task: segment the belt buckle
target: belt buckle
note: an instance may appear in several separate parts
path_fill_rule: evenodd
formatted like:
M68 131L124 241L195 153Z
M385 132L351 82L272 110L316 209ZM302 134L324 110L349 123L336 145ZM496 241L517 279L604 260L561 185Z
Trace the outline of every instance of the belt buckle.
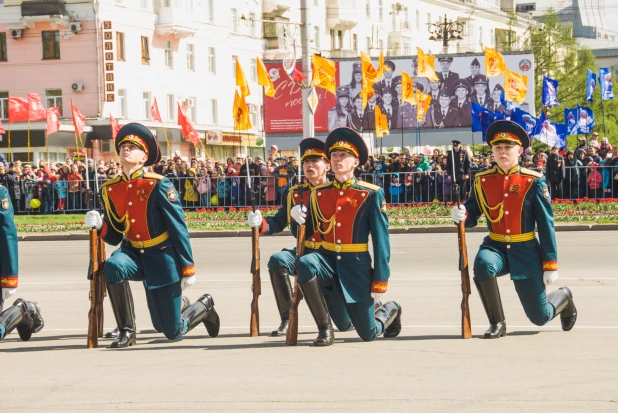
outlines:
M342 246L340 244L336 244L334 250L335 248L335 252L340 253L342 250Z
M505 242L508 242L506 243L510 242L511 238L511 236L509 235L505 235L504 238Z
M142 249L144 248L144 243L141 241L136 241L134 242L133 243L135 248Z

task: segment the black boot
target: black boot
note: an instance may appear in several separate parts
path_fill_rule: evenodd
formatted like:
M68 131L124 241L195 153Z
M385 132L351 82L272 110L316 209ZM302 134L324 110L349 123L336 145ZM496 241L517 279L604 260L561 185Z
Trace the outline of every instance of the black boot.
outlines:
M209 336L213 337L217 337L220 329L220 319L214 307L214 300L209 294L205 294L196 301L196 302L185 309L181 315L187 321L188 327L187 332L190 331L198 325L203 322L208 332Z
M379 308L375 313L375 319L380 321L383 325L383 336L386 338L393 338L398 336L401 331L401 312L402 314L401 306L397 303L393 301L389 301Z
M37 333L43 329L44 325L44 321L40 311L40 306L35 302L27 302L27 307L33 321L33 329L32 334Z
M318 328L318 336L314 342L314 346L329 346L333 344L334 338L334 331L332 326L330 317L325 300L319 288L316 277L314 278L307 283L300 285L301 290L304 296L306 302L315 321Z
M562 329L565 331L570 331L575 324L577 317L577 313L572 294L568 287L562 287L557 290L547 295L547 302L553 305L555 309L554 317L560 314Z
M488 339L495 339L506 335L506 323L499 290L496 277L492 277L488 279L481 281L475 279L474 281L476 285L485 310L490 323L490 327L485 333L483 338Z
M290 275L287 269L281 269L275 272L270 272L270 277L277 305L281 319L281 323L277 330L271 331L271 337L286 335L289 321L289 313L292 303L293 294L290 279Z
M6 329L5 335L7 335L16 328L22 341L27 341L31 338L33 331L34 323L28 309L26 300L21 299L17 299L13 305L0 314L0 322Z
M110 344L110 348L125 348L136 345L136 336L135 313L133 299L130 287L129 282L125 280L119 283L107 285L109 299L119 330L118 338Z

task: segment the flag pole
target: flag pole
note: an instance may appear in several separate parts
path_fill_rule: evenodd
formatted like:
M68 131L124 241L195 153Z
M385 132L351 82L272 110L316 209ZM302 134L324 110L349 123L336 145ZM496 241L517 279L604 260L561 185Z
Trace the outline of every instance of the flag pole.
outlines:
M49 152L48 137L48 133L46 129L45 134L45 140L46 146L47 160L48 168L49 166Z
M79 147L77 133L74 129L74 135L76 146L76 153L79 153Z
M30 116L28 119L27 142L27 161L29 164L30 160Z
M162 125L162 129L164 133L164 136L166 141L168 152L168 157L171 157L171 148L167 135L165 127L164 128L163 123L161 123Z
M12 160L11 151L11 124L9 121L8 126L8 154L9 162L13 161Z
M266 153L266 142L265 121L265 86L262 86L262 103L261 112L262 124L263 146L263 154L264 158L263 161L265 165L267 160Z
M606 137L605 119L604 106L604 100L601 92L601 102L602 112L603 130L603 136Z

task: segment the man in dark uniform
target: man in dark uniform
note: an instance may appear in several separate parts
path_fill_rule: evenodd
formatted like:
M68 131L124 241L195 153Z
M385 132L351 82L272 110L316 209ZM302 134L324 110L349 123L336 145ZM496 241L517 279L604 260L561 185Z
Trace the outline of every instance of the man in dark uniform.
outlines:
M553 146L547 162L547 167L546 172L548 182L549 180L550 194L553 199L559 199L563 198L563 182L566 175L565 162L563 157L559 153L559 149L557 146Z
M530 140L524 129L513 121L495 121L488 129L486 135L498 166L475 176L474 189L464 206L453 207L452 216L455 222L466 221L466 227L475 227L480 216L485 215L490 235L485 238L474 261L474 280L490 323L484 338L498 338L506 335L506 324L496 277L510 274L525 312L530 321L536 325L543 326L560 313L563 331L570 331L576 322L577 314L571 291L566 286L547 294L545 285L555 282L558 278L557 250L553 214L549 192L544 175L518 166L518 157L530 144ZM535 233L535 226L539 239Z
M327 304L319 289L326 289L344 305L359 336L365 341L369 341L382 334L386 337L396 337L401 331L401 307L396 302L390 301L374 310L374 304L387 289L390 272L389 266L390 248L384 192L380 187L357 180L354 176L355 167L366 164L369 152L362 138L350 128L339 128L330 133L325 144L325 150L330 159L336 180L312 189L309 208L299 205L292 208L291 216L298 223L310 222L322 235L322 244L319 252L303 256L297 263L298 282L319 330L318 336L314 343L317 347L331 345L334 338L329 311L334 314L338 310ZM368 238L371 233L373 248L373 264L368 249Z
M489 102L488 109L495 113L500 113L504 114L506 110L505 106L502 103L501 99L504 92L503 88L500 84L496 84L492 92L491 100L490 98Z
M375 107L378 103L378 95L374 94L368 101L363 113L364 113L362 127L363 125L363 131L375 130Z
M168 339L173 340L180 338L203 321L210 336L217 337L219 330L219 318L214 308L214 301L208 293L204 295L195 303L181 311L181 291L195 283L195 268L183 209L174 185L161 175L145 172L143 168L157 163L161 156L158 144L151 131L139 123L129 123L121 128L116 137L115 145L123 170L123 174L107 182L101 188L105 210L104 217L96 211L89 211L85 218L85 225L99 230L99 236L108 244L121 245L105 263L105 275L109 298L119 330L118 338L112 343L111 348L122 348L136 345L135 314L129 280L143 281L145 287L153 325L159 326Z
M240 188L244 188L241 193L242 194L241 205L247 205L249 204L248 200L250 199L249 187L247 183L247 168L249 168L249 176L251 176L251 181L252 188L258 187L260 180L260 169L257 163L255 163L251 157L247 157L246 161L240 168L238 172Z
M459 115L459 126L471 126L471 104L467 96L469 95L470 91L470 87L468 83L463 79L459 79L455 85L455 98L451 102L451 107L457 110Z
M20 298L14 301L13 305L3 311L3 303L17 292L18 284L18 245L17 232L14 220L14 212L8 189L0 184L0 340L4 339L10 332L16 328L22 341L28 341L34 333L39 332L45 325L37 303L24 300Z
M449 92L445 90L441 90L439 96L439 106L434 107L432 115L435 129L441 129L447 127L453 127L460 126L459 111L451 106L451 96Z
M474 90L473 96L471 98L471 102L474 102L485 108L489 108L489 99L487 89L488 91L488 82L486 78L477 77L473 84Z
M248 225L252 227L259 226L261 235L273 235L282 231L290 224L290 210L297 205L308 205L310 194L312 189L327 182L326 174L331 169L324 150L324 142L315 138L307 138L299 142L303 172L308 182L292 187L288 193L286 205L282 206L273 217L263 218L260 211L250 212L248 216ZM289 313L292 303L292 288L289 277L295 273L296 253L296 248L286 249L272 255L268 263L269 272L277 305L281 319L281 323L278 329L272 332L270 336L280 336L286 334L289 321ZM313 228L311 222L307 222L305 233L305 255L319 250L322 238L320 233ZM350 319L344 307L340 305L339 318L333 319L338 328L343 332L352 328ZM295 235L297 226L292 222L292 231ZM299 189L302 185L302 201ZM337 305L338 301L334 301L332 305Z
M393 77L396 66L393 61L387 60L383 64L390 69L390 71L386 70L383 71L383 75L384 79L377 83L382 94L385 90L389 90L393 96L396 96L395 86Z
M453 61L452 57L442 56L438 58L441 70L437 73L440 83L441 90L446 91L450 97L453 97L455 89L454 88L456 81L459 80L459 74L454 72L450 71L450 66Z
M447 176L450 177L451 182L459 185L459 189L460 199L463 200L467 191L467 185L470 175L471 161L467 151L461 146L461 142L458 140L452 140L453 150L447 152ZM454 194L452 199L455 200Z
M352 129L359 131L364 131L364 126L365 112L362 107L362 98L359 92L355 97L352 98L352 110L350 114L349 122Z

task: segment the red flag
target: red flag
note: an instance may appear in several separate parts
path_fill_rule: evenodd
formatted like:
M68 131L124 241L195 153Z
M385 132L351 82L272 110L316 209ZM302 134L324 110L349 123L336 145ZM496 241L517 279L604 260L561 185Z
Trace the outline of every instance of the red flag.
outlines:
M183 137L188 141L196 145L200 143L200 141L196 131L190 121L185 114L180 104L177 102L178 108L178 123L182 128L181 132Z
M116 136L121 128L122 127L114 117L110 114L110 123L112 134L112 139L115 140ZM155 101L155 106L156 104L156 99Z
M0 135L2 134L6 134L6 132L3 127L2 125L1 118L0 120Z
M29 117L30 121L36 121L45 120L47 117L46 109L44 107L40 95L33 93L28 93Z
M154 121L158 121L162 123L163 123L160 114L156 98L155 96L154 99L153 103L151 107L151 114Z
M26 99L15 97L9 97L8 101L9 103L9 111L8 115L9 120L9 124L16 122L24 122L28 121L28 116L29 112L28 107L28 102Z
M73 104L72 99L71 100L71 111L72 113L73 123L75 130L78 135L81 135L85 127L85 123L86 119Z
M306 79L306 76L295 68L291 76L290 77L297 82L301 82L302 80Z
M55 107L51 107L46 110L47 133L47 135L54 133L59 131L60 125L58 118L60 114L59 112L59 108Z

